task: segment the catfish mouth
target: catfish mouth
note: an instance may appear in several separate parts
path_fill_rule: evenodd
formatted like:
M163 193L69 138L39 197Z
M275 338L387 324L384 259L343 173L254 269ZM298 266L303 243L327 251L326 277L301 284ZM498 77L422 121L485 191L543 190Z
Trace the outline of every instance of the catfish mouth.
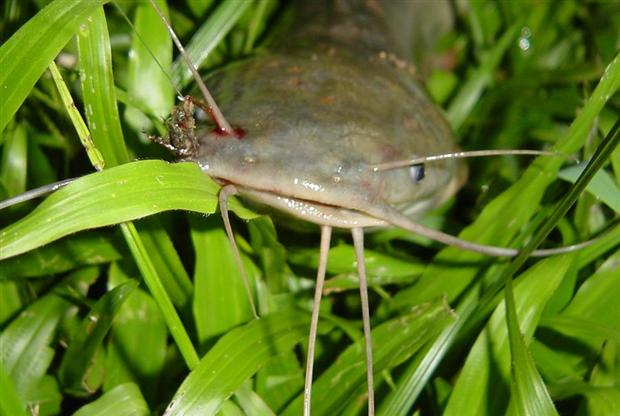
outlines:
M320 226L322 225L348 229L360 227L384 227L390 225L385 221L371 216L361 211L357 210L310 200L287 196L267 190L263 190L244 186L232 183L226 180L218 179L220 183L234 185L240 196L252 202L270 207L280 212L296 218L316 224Z

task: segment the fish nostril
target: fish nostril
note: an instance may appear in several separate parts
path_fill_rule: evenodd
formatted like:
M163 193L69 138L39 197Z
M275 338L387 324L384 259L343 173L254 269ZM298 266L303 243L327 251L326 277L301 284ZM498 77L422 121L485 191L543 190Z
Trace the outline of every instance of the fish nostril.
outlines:
M246 164L254 164L256 161L256 157L251 155L247 155L243 157L243 162Z
M331 179L333 183L338 183L342 181L342 173L345 169L343 165L344 164L338 164L333 171L333 174L331 175Z

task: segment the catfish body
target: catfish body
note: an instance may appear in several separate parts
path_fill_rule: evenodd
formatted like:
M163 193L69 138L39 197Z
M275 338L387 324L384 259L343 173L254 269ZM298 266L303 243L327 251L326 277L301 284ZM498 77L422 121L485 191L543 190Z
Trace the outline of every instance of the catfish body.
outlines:
M197 161L208 175L223 183L235 185L241 195L314 223L347 228L390 223L390 210L409 215L439 204L459 187L458 162L451 160L438 162L429 167L417 166L378 172L372 170L372 165L396 160L455 151L453 136L441 112L430 100L416 78L414 69L404 61L386 29L385 12L380 3L372 1L339 0L332 2L309 2L299 7L293 29L280 37L270 51L230 65L207 79L212 93L229 122L245 132L237 137L225 136L206 126L196 130L197 150L186 159Z

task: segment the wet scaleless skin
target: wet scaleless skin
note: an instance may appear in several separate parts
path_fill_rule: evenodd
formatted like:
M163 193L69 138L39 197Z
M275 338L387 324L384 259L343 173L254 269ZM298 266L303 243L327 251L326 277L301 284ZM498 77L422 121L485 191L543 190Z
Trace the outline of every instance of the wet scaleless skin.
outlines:
M415 70L403 60L384 25L384 9L374 0L340 0L325 2L314 0L297 6L298 18L292 26L295 30L282 36L270 52L230 65L206 81L223 114L232 127L232 132L193 120L194 104L211 114L214 110L194 99L187 99L174 110L167 124L171 134L166 145L184 159L197 162L206 174L224 185L220 200L229 238L234 245L226 210L226 195L237 193L254 204L321 226L321 251L309 340L304 397L304 415L310 414L313 361L319 307L332 227L351 229L357 257L366 350L368 381L368 415L374 414L372 354L367 289L363 252L363 229L367 227L393 225L411 229L410 217L421 211L437 206L455 192L464 179L464 169L457 159L449 159L430 164L376 171L373 165L430 155L450 153L456 151L450 129L441 112L429 99L415 77Z
M384 28L380 4L374 2L338 1L323 7L306 6L316 10L300 14L313 17L310 24L294 24L298 28L292 36L283 36L272 51L229 66L209 79L207 83L226 118L237 130L237 136L224 136L211 127L196 127L195 134L196 143L179 144L193 149L177 149L185 159L197 161L209 176L234 185L241 195L273 207L310 222L345 228L385 224L394 209L408 215L436 206L452 194L462 181L463 171L454 159L430 164L377 172L370 165L420 156L453 152L455 148L451 131L440 110L432 104L413 74L413 68L399 60Z

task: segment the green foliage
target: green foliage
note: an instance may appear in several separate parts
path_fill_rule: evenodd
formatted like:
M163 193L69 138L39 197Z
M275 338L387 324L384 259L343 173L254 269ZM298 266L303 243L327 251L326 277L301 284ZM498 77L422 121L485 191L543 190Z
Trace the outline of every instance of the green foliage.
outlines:
M204 216L216 213L218 185L191 163L167 163L171 156L146 140L145 132L164 135L162 119L170 110L176 92L169 79L188 81L184 64L173 53L170 39L148 2L56 1L41 9L39 1L8 1L2 12L3 43L0 49L0 152L0 200L69 176L81 177L37 204L28 202L0 211L0 415L41 414L184 414L300 414L304 357L319 237L286 229L230 200L231 211L243 220L232 223L258 302L261 320L254 320L219 218ZM586 249L557 257L508 262L437 245L399 230L380 230L367 235L367 263L371 293L378 415L425 414L493 415L500 414L615 414L620 407L620 317L616 303L620 289L620 227L616 226ZM619 215L620 150L615 148L620 107L620 7L612 2L525 2L453 2L454 24L433 49L417 56L431 92L442 103L464 149L507 148L552 148L585 161L605 151L591 171L560 157L473 159L467 184L450 204L430 214L421 221L479 243L520 247L545 235L549 226L559 225L544 246L569 245L593 236ZM349 238L337 234L331 248L319 330L312 414L364 414L366 395L355 259ZM222 66L268 43L274 26L289 15L285 7L274 0L158 3L203 71ZM581 172L599 171L588 190L574 195L570 188ZM82 143L94 156L103 158L106 168L94 174ZM564 195L577 201L572 209L549 215ZM54 81L46 69L55 60L59 71ZM135 33L122 16L121 10L134 23Z

